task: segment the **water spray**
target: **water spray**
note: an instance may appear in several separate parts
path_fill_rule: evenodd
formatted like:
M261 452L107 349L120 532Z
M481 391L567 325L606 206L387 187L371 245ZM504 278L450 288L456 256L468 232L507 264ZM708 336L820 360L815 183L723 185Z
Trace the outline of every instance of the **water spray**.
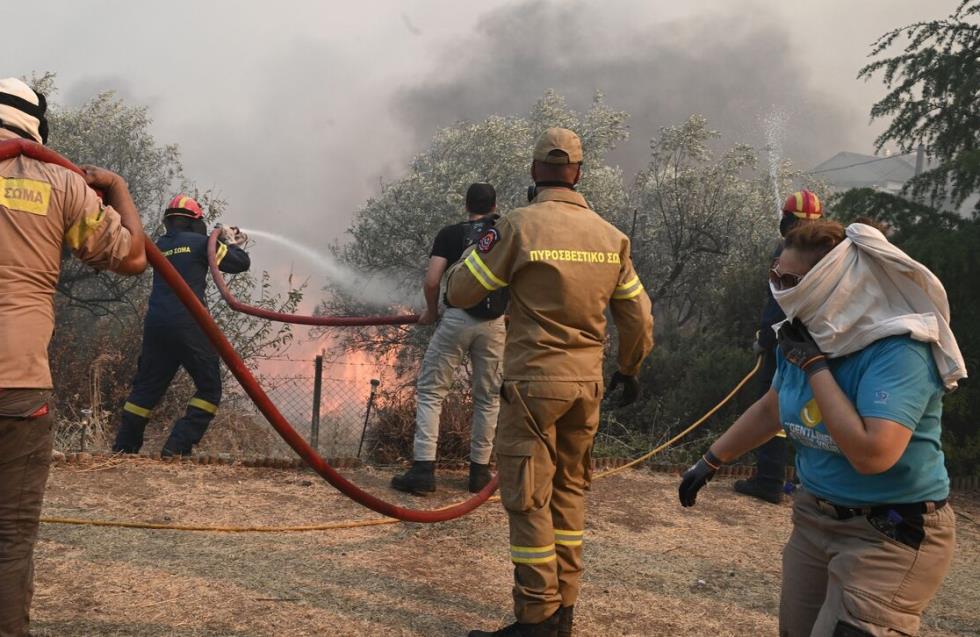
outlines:
M337 259L327 251L318 251L299 242L279 234L251 228L241 230L251 237L262 237L287 248L293 253L298 254L315 266L328 278L331 285L359 300L375 306L386 307L394 306L413 307L417 305L419 299L406 291L404 286L398 286L389 278L357 272Z
M783 146L788 118L786 113L778 109L774 109L764 116L762 124L767 143L766 148L768 152L768 163L770 178L772 183L775 208L777 219L782 217L782 199L780 191L780 182L779 175L783 152Z

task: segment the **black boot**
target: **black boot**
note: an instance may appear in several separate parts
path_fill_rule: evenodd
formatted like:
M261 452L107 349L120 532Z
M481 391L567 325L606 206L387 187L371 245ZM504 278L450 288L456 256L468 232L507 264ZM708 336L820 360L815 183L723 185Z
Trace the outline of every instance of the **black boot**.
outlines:
M536 624L527 624L516 622L506 627L493 632L489 632L477 630L470 631L467 637L558 637L559 633L559 623L561 614L561 610L554 613L551 617L544 621Z
M489 464L482 464L471 462L470 464L468 490L472 493L478 493L492 480L492 475L489 468Z
M436 490L435 481L435 461L414 461L410 469L404 474L393 477L390 485L397 490L410 493L416 495L422 495Z
M572 637L573 619L573 613L574 605L571 606L561 607L559 611L559 623L557 633L558 637Z
M757 479L753 479L739 480L734 483L734 488L737 492L757 498L773 504L779 504L782 499L782 493L779 487L768 486Z

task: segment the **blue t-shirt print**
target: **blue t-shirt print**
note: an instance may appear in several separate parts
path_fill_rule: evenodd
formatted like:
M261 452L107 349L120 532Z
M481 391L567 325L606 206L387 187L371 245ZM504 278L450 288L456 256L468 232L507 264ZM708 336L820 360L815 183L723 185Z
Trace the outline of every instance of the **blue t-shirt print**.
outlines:
M907 448L893 467L881 474L863 475L855 470L830 436L804 373L786 360L777 349L777 372L772 384L779 397L780 417L786 434L795 443L797 472L804 487L816 495L841 505L856 506L918 502L943 499L948 496L949 484L941 446L941 423L943 388L929 345L902 335L880 340L853 354L829 361L830 369L836 381L862 417L892 420L913 431Z

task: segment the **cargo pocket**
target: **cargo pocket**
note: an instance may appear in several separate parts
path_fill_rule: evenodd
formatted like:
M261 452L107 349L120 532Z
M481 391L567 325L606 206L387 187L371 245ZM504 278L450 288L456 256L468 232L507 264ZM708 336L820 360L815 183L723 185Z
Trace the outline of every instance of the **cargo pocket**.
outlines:
M535 439L525 438L503 441L498 439L496 449L500 495L503 506L509 511L517 513L525 513L535 509L535 477L533 457L535 448L542 443Z
M859 590L845 587L842 592L842 598L844 609L851 618L879 627L890 629L901 635L917 635L920 624L920 618L919 614L898 608Z

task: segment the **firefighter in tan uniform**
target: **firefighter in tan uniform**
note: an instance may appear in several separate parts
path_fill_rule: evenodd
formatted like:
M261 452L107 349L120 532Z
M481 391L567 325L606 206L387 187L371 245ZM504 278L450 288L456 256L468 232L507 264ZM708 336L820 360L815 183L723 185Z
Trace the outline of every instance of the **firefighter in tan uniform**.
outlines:
M572 131L552 127L539 138L533 154L532 173L537 190L531 205L514 211L497 222L449 273L448 298L451 304L467 308L492 291L509 286L511 294L511 319L507 329L501 407L495 444L502 502L509 515L511 558L515 566L514 599L517 622L494 633L471 631L470 636L571 636L572 612L580 587L584 533L584 492L590 484L590 456L603 394L602 363L608 306L619 332L618 379L635 388L635 377L653 344L651 302L633 268L628 238L590 209L584 198L573 189L581 173L582 143Z
M46 354L54 325L53 299L64 247L93 267L128 274L140 274L146 267L143 232L138 213L123 180L109 171L87 166L85 178L62 167L21 155L0 161L0 637L21 637L28 634L29 611L33 590L33 551L51 455L53 418L49 405L52 383ZM18 79L0 79L0 145L24 138L42 145L47 137L44 98ZM89 186L101 189L106 197L104 204Z

